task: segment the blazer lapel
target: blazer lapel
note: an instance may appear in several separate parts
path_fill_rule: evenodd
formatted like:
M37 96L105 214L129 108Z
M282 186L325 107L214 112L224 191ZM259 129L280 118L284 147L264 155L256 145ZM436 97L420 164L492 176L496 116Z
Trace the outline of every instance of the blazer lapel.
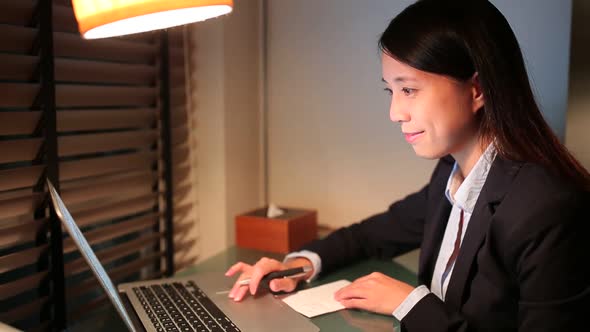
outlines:
M461 245L460 251L453 269L445 297L445 302L453 308L460 308L464 292L467 286L469 274L473 262L479 249L482 244L492 219L496 206L500 203L508 190L515 176L523 164L502 159L500 156L496 156L476 204Z

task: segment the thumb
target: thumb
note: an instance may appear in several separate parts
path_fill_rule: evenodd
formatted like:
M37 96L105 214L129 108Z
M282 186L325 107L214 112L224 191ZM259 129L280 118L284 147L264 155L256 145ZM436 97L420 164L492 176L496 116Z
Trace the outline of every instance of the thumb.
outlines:
M270 289L274 292L282 291L287 292L291 292L295 289L297 285L297 281L291 278L276 278L278 279L273 279L269 284Z

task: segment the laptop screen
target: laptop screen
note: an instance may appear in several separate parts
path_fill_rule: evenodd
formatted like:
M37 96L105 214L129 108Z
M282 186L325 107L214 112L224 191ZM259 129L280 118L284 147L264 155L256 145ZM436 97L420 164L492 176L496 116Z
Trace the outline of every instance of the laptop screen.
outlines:
M130 318L125 309L121 299L114 285L80 230L54 187L48 179L47 183L51 197L52 203L57 215L72 239L91 268L94 274L105 291L119 314L130 331L136 331Z

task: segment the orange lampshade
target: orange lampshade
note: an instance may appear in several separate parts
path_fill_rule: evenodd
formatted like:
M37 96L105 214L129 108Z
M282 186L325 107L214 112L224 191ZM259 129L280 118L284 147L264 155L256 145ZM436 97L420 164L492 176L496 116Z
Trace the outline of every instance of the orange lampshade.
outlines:
M231 12L233 7L233 0L72 0L73 9L79 26L80 33L87 39L102 38L136 33L165 28L201 21Z

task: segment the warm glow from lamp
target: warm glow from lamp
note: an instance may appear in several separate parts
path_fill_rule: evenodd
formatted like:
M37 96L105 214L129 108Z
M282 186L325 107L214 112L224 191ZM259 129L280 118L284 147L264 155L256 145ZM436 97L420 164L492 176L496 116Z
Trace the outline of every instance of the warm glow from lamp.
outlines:
M71 0L80 31L84 38L91 39L109 37L130 34L171 27L201 21L231 12L233 7L233 0Z

